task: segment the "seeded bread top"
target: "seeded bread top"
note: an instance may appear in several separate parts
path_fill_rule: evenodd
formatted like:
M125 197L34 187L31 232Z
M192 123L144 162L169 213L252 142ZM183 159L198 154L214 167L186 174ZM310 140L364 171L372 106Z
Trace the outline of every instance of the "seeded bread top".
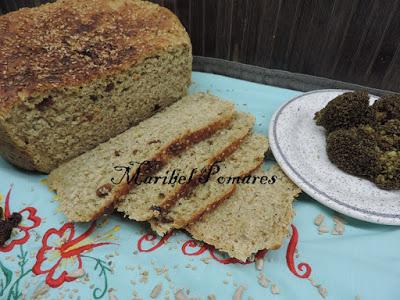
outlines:
M132 0L61 0L35 8L25 8L0 17L0 113L5 112L16 103L32 95L32 94L68 86L78 86L95 79L127 68L159 53L180 47L191 47L189 38L185 30L175 15L167 9L146 1Z

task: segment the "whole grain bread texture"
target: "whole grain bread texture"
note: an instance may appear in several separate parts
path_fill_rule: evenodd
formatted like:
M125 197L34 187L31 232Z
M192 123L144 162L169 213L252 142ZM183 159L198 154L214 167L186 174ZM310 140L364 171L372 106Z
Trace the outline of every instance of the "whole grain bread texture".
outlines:
M162 236L173 229L183 228L199 219L203 214L214 209L233 194L237 188L238 176L245 181L247 176L259 167L264 162L264 155L268 148L268 143L265 136L254 134L247 137L236 151L219 164L220 170L204 184L200 184L187 196L182 197L170 208L166 210L164 214L156 219L150 221L152 229L158 234Z
M196 144L181 154L173 158L157 173L152 177L157 177L160 179L150 179L151 182L141 184L133 189L118 202L117 210L123 213L130 219L138 221L144 221L149 220L156 215L163 216L166 209L174 203L177 199L190 192L193 187L199 183L199 180L204 172L212 172L212 165L217 161L223 159L237 149L245 137L248 135L254 124L255 118L249 114L243 113L237 113L229 126L220 130L209 138ZM177 182L173 184L163 182L162 178L172 175L173 171L176 176L185 176L185 180L181 183Z
M189 226L185 229L196 239L212 245L217 249L227 253L230 256L245 261L254 254L263 249L276 249L280 247L284 238L288 235L293 216L292 201L298 196L301 191L283 172L278 165L274 165L266 172L258 170L252 175L269 177L276 176L276 180L274 184L242 184L238 185L237 190L233 195L214 210L204 215L200 220Z
M48 177L48 186L57 193L61 209L70 221L81 222L90 221L102 215L106 209L112 209L115 202L128 193L133 183L127 184L138 170L148 174L155 173L173 157L186 150L189 146L209 137L216 131L229 125L235 113L233 103L222 101L216 97L205 93L198 93L184 98L121 134L53 170ZM143 167L145 161L150 162Z
M36 170L47 173L62 163L91 149L133 126L186 95L191 79L192 60L191 45L188 35L176 16L167 9L146 1L130 0L61 0L35 8L24 8L0 17L0 154L14 165L30 170Z

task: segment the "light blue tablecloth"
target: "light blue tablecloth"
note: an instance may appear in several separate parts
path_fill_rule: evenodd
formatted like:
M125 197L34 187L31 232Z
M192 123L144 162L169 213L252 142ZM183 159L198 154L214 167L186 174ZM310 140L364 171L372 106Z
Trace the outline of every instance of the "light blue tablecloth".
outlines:
M263 274L279 288L280 294L272 295L270 287L264 289L257 281L258 272L253 264L223 264L212 258L208 249L200 255L188 256L199 248L185 247L185 255L181 248L190 237L183 233L176 234L154 251L144 252L156 244L146 240L147 225L125 221L119 216L104 217L89 229L89 224L65 224L65 218L57 209L58 205L53 196L41 182L46 176L20 171L0 159L0 206L5 207L7 195L10 212L24 210L23 230L14 236L8 249L0 249L0 299L31 299L36 295L40 299L116 299L134 299L138 297L148 300L154 286L161 283L162 289L158 299L174 298L174 291L179 289L190 290L190 296L207 300L207 295L215 294L218 299L231 299L238 286L242 285L246 287L242 298L267 299L322 299L317 286L312 286L312 281L321 285L320 290L327 289L327 299L352 299L373 300L378 299L391 300L400 299L400 228L370 224L341 216L346 222L344 235L320 234L312 221L319 214L324 214L327 227L332 230L334 212L324 207L306 195L302 195L295 204L296 215L294 221L299 237L297 252L294 256L295 270L289 270L286 259L289 238L279 250L271 251L266 254ZM300 93L294 91L262 85L215 75L194 72L191 92L208 91L235 102L239 110L251 112L257 116L256 131L267 134L270 117L281 104ZM294 273L304 274L305 269L299 271L298 264L307 263L311 272L309 279L297 277ZM86 275L76 280L78 268L83 268ZM61 245L65 247L55 251L49 247Z

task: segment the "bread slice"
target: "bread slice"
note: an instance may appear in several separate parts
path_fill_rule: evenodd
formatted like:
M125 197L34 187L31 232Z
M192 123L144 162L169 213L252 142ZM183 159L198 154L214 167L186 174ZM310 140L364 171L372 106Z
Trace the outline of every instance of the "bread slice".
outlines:
M259 170L253 174L259 176L277 177L274 184L239 184L237 190L228 200L224 202L214 210L204 215L201 220L187 227L186 230L196 239L211 245L218 249L227 253L232 257L245 261L259 250L266 249L276 249L280 247L283 240L288 234L293 215L292 202L298 195L301 191L283 172L278 165L274 165L266 173Z
M219 129L228 126L234 114L234 107L232 103L220 100L216 97L205 93L199 93L184 98L166 109L105 143L68 162L51 172L48 179L49 187L57 192L60 200L61 209L70 221L81 222L91 221L103 214L106 208L112 208L114 203L123 195L128 193L130 186L127 182L127 175L131 178L139 168L138 162L151 161L146 170L147 174L154 173L173 156L179 154L192 144L207 138Z
M161 177L156 183L148 184L142 184L131 190L127 195L123 197L117 206L117 210L123 213L129 218L138 221L145 221L150 219L174 203L179 198L190 191L196 185L201 174L201 170L211 168L213 163L224 158L229 155L237 149L242 141L249 133L254 124L255 118L249 114L241 113L237 113L230 125L226 128L222 129L209 138L193 146L178 156L170 160L155 176ZM185 182L172 184L164 184L160 179L171 174L173 171L179 172L179 176L191 177L191 180L185 180ZM195 173L191 172L195 169Z
M169 209L157 220L151 220L150 224L153 230L159 235L163 235L173 229L183 228L187 225L196 221L207 211L209 211L228 198L233 194L236 188L236 183L232 182L226 183L229 177L245 176L249 174L259 167L263 163L264 155L268 148L267 139L261 135L249 135L243 142L237 151L230 155L226 160L219 164L221 170L205 184L200 184L190 195L181 198ZM225 183L220 183L217 177L225 178Z
M62 163L87 151L115 136L185 96L191 81L192 59L190 39L177 17L167 9L146 1L124 0L60 0L53 3L34 8L25 8L0 17L0 154L11 163L23 168L47 173Z

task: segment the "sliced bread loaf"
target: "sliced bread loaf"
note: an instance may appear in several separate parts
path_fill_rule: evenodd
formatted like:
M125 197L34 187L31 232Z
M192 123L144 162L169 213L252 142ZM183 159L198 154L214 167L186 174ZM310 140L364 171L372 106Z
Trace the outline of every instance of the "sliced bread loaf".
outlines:
M249 133L254 124L254 117L248 114L242 113L237 113L233 120L227 128L222 129L209 138L196 144L179 155L170 160L155 176L159 177L156 183L148 184L143 184L137 186L121 199L117 206L117 210L123 213L129 218L138 221L143 221L148 220L157 215L164 216L164 210L174 203L179 198L190 191L197 184L201 174L201 170L211 168L213 163L224 158L229 155L237 149L242 141ZM179 176L185 176L185 181L181 183L166 184L160 179L168 176L174 171L179 172ZM191 176L190 183L187 179Z
M210 136L219 129L228 126L234 114L234 105L211 95L203 93L199 93L194 95L185 97L166 109L105 143L101 144L94 149L62 165L50 173L48 180L49 187L57 192L62 210L70 221L81 222L90 221L103 214L106 209L112 207L114 202L129 192L130 186L125 179L128 175L132 177L140 166L132 161L139 162L150 161L148 173L154 173L173 156L179 154L192 144L200 141Z
M227 253L232 257L244 261L259 250L266 249L275 249L279 248L283 240L288 234L293 215L292 206L292 201L301 191L298 187L294 185L278 166L274 164L268 172L256 171L254 175L271 177L276 175L276 180L274 184L244 184L238 185L237 190L228 200L224 202L214 210L204 215L200 220L185 229L196 239L214 246L218 249Z
M211 178L207 183L198 185L190 195L181 198L169 209L165 213L162 217L150 222L152 228L157 234L162 235L175 228L182 228L189 224L199 219L206 211L210 211L232 195L236 188L236 184L233 178L240 176L246 176L255 170L263 163L264 155L268 148L267 140L264 136L258 135L249 135L243 142L238 149L224 161L219 164L221 170Z
M123 0L61 0L34 8L24 8L0 17L0 154L6 159L19 167L48 173L62 163L91 149L133 126L186 95L191 80L192 60L190 40L184 28L175 15L167 9L147 1Z

